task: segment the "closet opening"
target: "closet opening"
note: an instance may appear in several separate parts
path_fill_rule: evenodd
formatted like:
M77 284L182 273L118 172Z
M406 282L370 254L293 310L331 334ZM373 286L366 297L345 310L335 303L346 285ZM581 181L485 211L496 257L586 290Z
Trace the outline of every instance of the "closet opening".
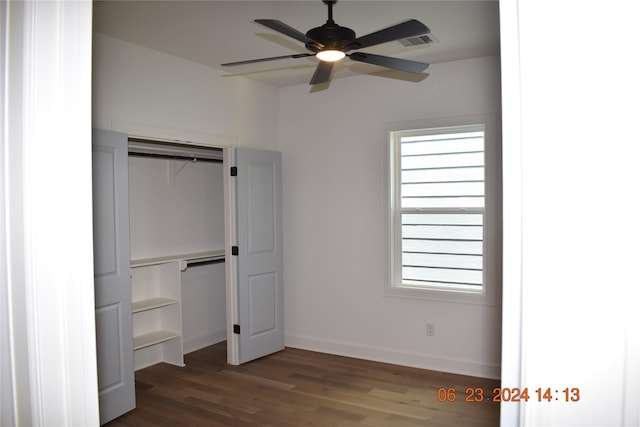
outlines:
M134 365L135 371L160 362L184 366L183 355L227 339L226 322L225 204L223 174L223 152L221 148L129 137L128 144L130 251L134 347Z
M236 365L282 350L284 346L283 314L281 188L281 156L279 152L240 147L221 148L127 137L125 133L93 129L94 278L96 309L96 328L101 424L135 408L134 371L162 362L184 367L183 355L227 340L227 362Z

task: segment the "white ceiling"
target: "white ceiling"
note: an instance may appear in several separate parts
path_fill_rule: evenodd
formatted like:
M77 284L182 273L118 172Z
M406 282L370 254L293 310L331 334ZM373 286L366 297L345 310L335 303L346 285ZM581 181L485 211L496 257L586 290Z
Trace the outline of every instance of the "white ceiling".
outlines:
M94 31L212 67L223 75L231 77L241 75L268 84L280 87L305 83L311 78L318 60L314 57L278 60L231 67L220 67L221 63L307 52L302 43L255 23L253 19L277 19L304 33L325 23L327 19L327 6L320 0L274 1L263 0L257 1L117 1L94 1ZM399 42L392 42L364 49L362 51L434 64L451 61L495 54L499 54L499 24L498 1L461 1L457 0L435 1L385 1L341 0L332 8L335 23L353 29L358 37L412 18L424 22L438 41L434 44L406 47ZM419 81L427 75L418 76L344 59L334 68L333 79L364 73L399 79Z

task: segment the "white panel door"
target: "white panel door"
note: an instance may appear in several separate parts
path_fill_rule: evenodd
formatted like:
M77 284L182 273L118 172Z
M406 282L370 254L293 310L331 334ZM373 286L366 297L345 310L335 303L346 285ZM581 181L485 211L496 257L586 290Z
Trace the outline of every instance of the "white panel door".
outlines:
M94 273L99 399L101 425L135 408L135 392L133 358L129 234L128 179L128 170L127 135L101 130L93 130L93 207L94 229Z
M237 345L238 362L243 363L284 349L282 231L281 154L277 152L243 148L235 148L235 162L237 167L236 186L236 202L237 254L237 317L239 322L233 332L240 335L232 343Z

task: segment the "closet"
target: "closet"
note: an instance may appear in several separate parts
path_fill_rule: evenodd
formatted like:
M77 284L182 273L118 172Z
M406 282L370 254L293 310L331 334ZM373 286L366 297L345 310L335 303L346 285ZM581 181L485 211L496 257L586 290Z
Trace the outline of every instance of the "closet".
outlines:
M226 339L226 328L224 252L224 203L222 150L216 149L196 148L178 144L128 138L128 147L130 244L134 366L136 370L161 362L184 366L183 354Z
M123 133L93 129L93 150L94 284L96 321L96 345L101 425L135 408L135 370L161 362L184 366L184 353L227 339L228 363L236 365L284 349L282 235L281 156L279 152L233 147L214 149L193 144L169 143L132 138Z

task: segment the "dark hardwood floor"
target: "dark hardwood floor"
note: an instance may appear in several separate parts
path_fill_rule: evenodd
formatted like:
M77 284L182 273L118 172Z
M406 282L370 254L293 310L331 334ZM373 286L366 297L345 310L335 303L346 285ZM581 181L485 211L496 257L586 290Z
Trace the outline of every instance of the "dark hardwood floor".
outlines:
M481 402L465 402L468 388L483 388L485 398L493 397L493 388L501 386L499 381L444 373L330 355L291 348L240 366L226 364L226 343L222 342L186 355L184 368L160 364L136 372L136 409L107 424L109 427L126 426L223 426L227 427L302 426L362 426L385 427L422 426L481 426L494 427L499 425L499 404L486 399ZM456 401L438 401L438 388L456 388Z

